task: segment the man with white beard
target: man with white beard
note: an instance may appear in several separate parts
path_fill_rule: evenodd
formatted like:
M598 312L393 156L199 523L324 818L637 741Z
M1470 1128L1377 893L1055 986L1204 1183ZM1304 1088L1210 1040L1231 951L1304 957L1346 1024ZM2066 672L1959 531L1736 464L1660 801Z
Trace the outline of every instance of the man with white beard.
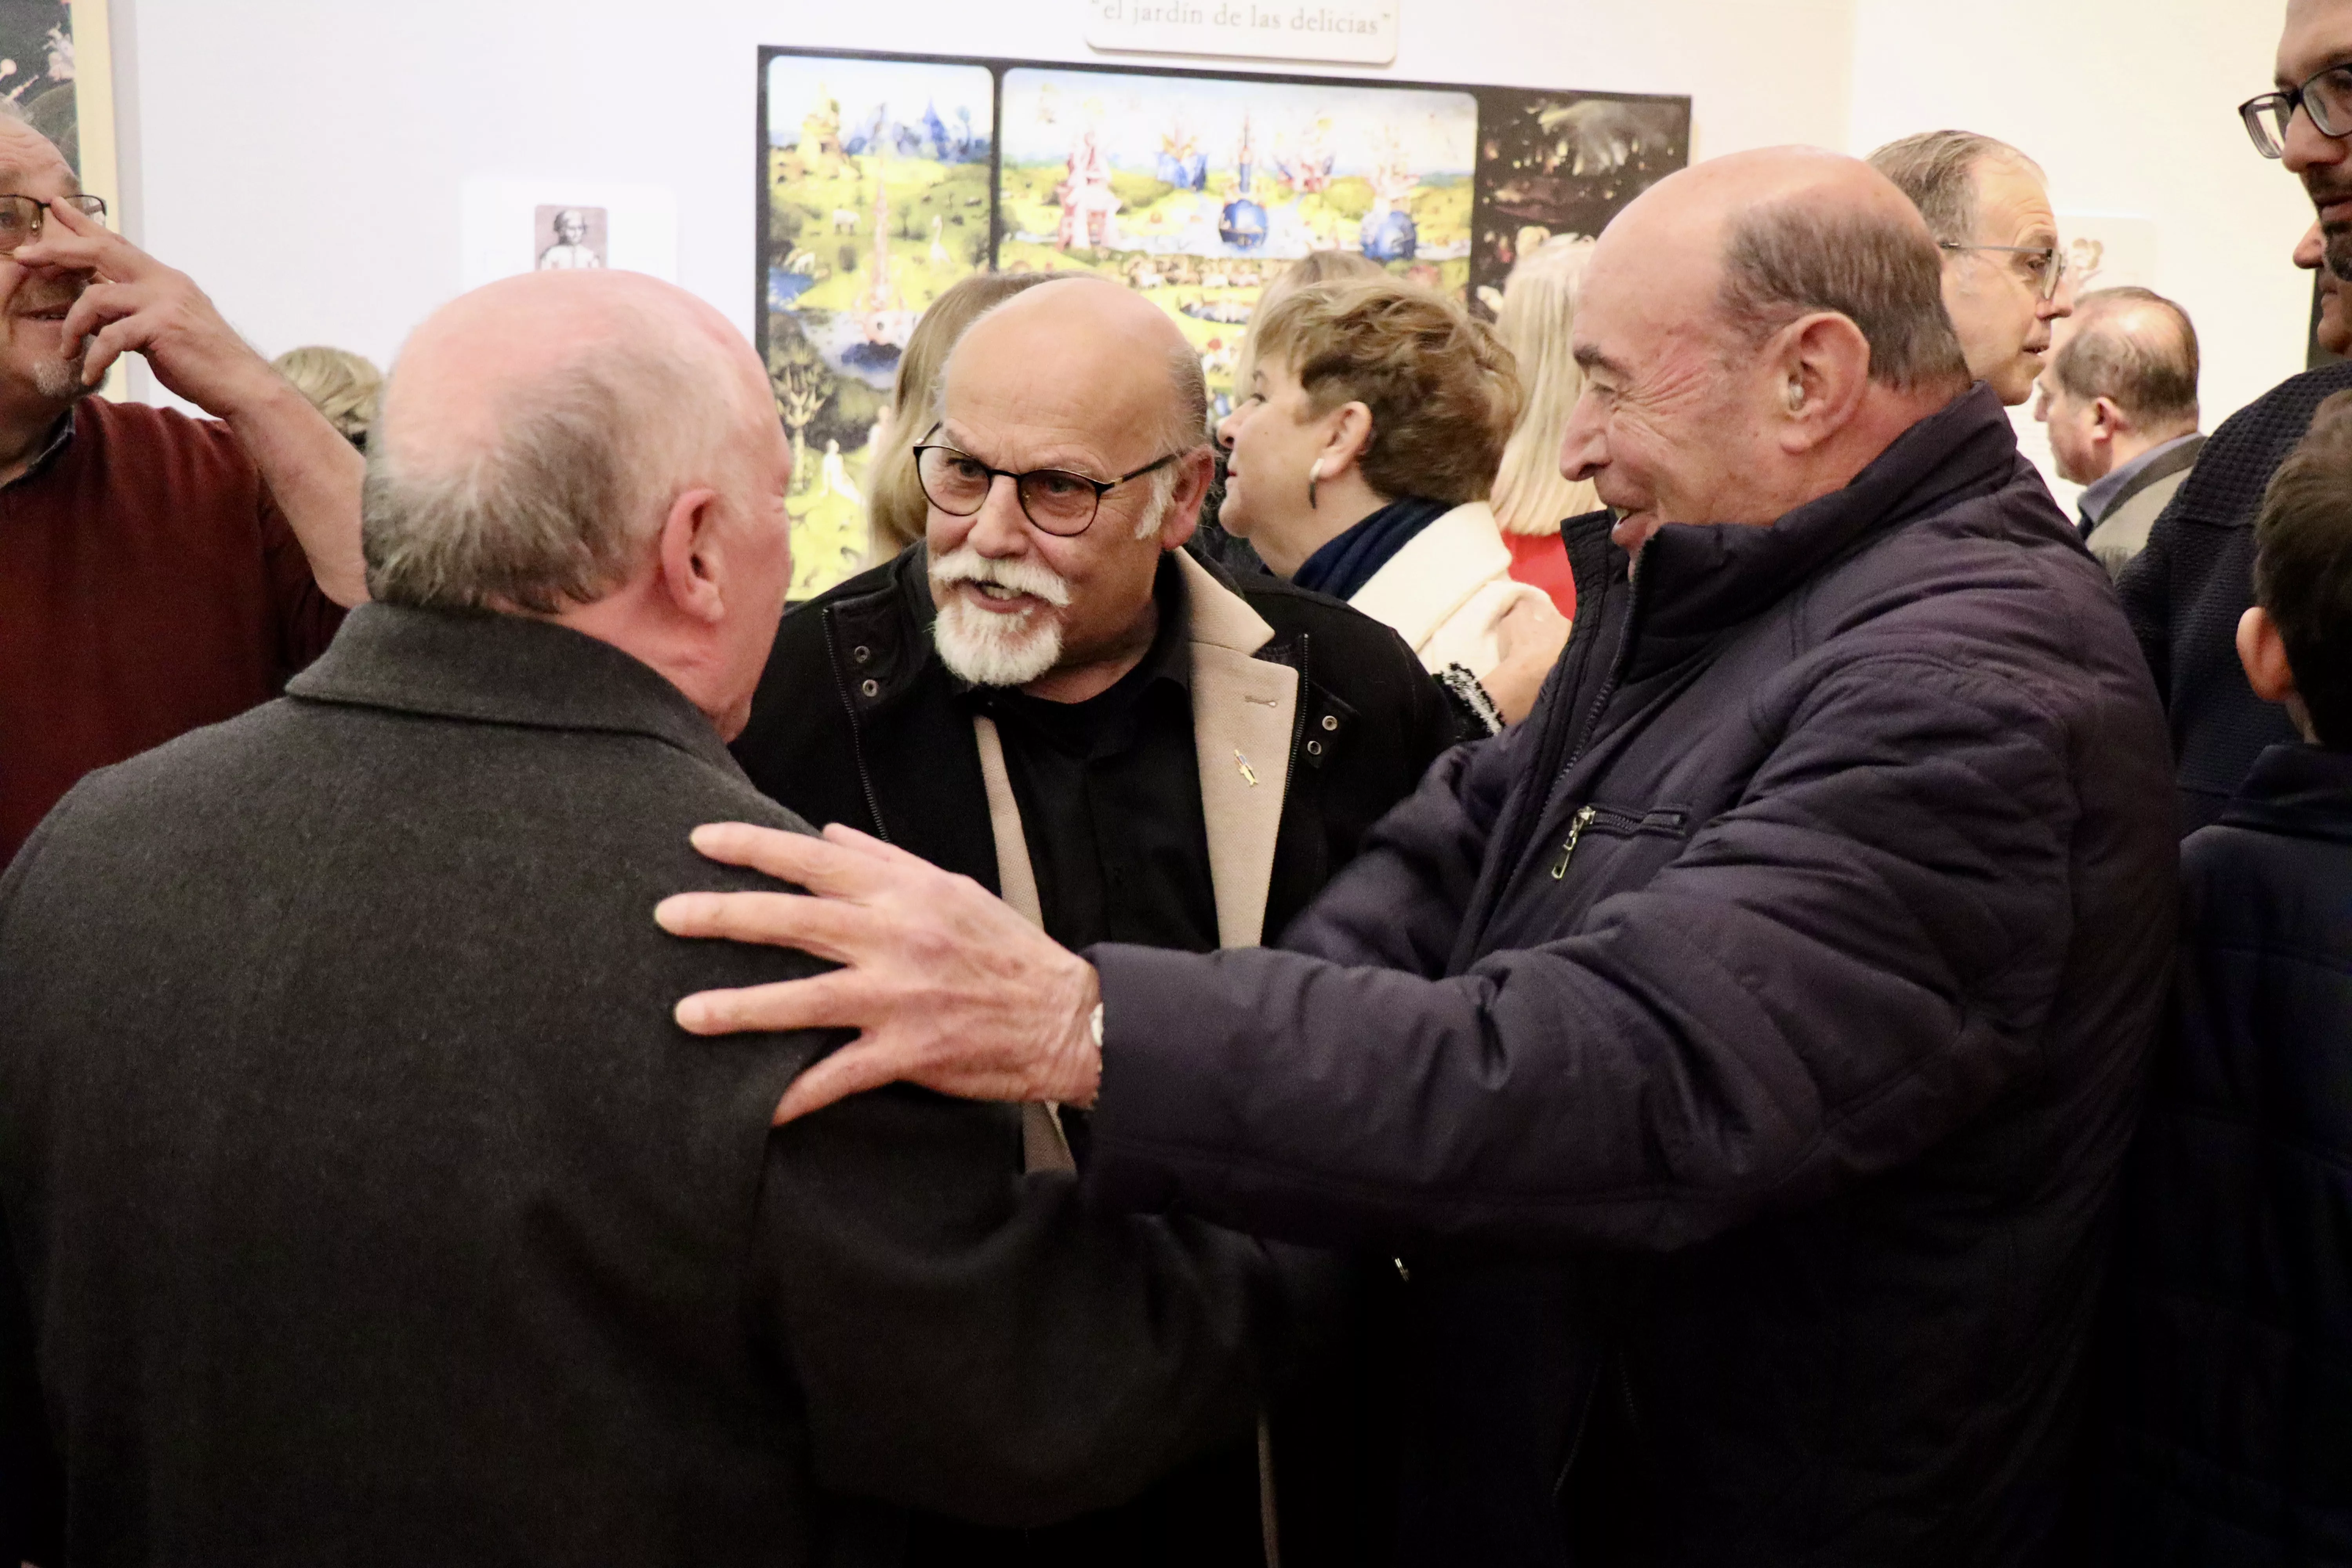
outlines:
M1073 280L1017 295L975 321L946 359L917 460L929 507L926 543L787 614L735 756L760 789L814 824L845 823L988 887L1067 946L1115 940L1196 952L1268 942L1357 850L1364 835L1454 737L1452 714L1408 647L1388 628L1341 605L1266 577L1237 584L1185 551L1213 471L1199 361L1165 314L1116 283ZM1221 1565L1263 1561L1258 1456L1246 1442L1206 1458L1125 1508L1029 1536L1022 1560ZM1313 1417L1277 1411L1272 1441L1286 1554L1351 1561L1351 1547L1318 1535L1348 1509L1314 1507L1330 1482L1289 1468L1333 1450L1302 1424L1362 1425L1320 1402ZM1082 1117L1034 1105L1006 1148L1007 1169L1067 1166L1086 1151ZM963 1527L940 1524L962 1561L993 1549Z

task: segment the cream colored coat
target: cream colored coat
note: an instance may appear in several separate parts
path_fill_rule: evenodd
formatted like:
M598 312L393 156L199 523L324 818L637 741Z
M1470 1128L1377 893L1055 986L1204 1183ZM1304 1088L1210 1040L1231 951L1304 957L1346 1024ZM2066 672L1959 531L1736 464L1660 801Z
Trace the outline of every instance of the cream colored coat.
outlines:
M1436 519L1410 542L1349 600L1352 607L1396 630L1433 674L1457 662L1482 679L1501 660L1498 624L1512 608L1527 599L1545 599L1542 590L1509 578L1511 557L1491 508L1482 500L1458 506Z

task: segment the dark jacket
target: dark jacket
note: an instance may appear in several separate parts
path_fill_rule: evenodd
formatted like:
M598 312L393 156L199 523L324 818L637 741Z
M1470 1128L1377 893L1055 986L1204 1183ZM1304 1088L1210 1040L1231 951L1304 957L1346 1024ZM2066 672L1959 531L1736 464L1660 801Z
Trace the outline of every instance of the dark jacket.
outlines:
M2296 744L2266 750L2219 822L2183 844L2183 945L2171 1036L2154 1059L2147 1111L2136 1143L2121 1252L2112 1392L2116 1563L2133 1568L2304 1568L2352 1564L2352 755Z
M1849 486L1765 526L1666 527L1647 543L1631 584L1601 516L1570 525L1580 622L1533 719L1498 740L1450 753L1285 938L1294 950L1189 957L1098 946L1107 1031L1091 1185L1101 1199L1149 1209L1172 1201L1271 1236L1394 1244L1433 1293L1433 1354L1454 1358L1444 1449L1545 1443L1466 1479L1488 1490L1437 1516L1427 1560L1558 1562L1539 1516L1567 1467L1577 1532L1648 1538L1595 1561L1885 1565L2029 1563L2044 1555L2079 1425L2080 1370L2109 1203L2169 963L2175 868L2161 715L2107 582L2021 456L1999 401L1982 385L1906 433ZM1463 1258L1499 1251L1563 1262L1552 1278L1484 1279ZM1570 1326L1615 1353L1606 1401L1560 1341Z
M1192 1224L1135 1224L1082 1213L1068 1178L1008 1179L1018 1115L904 1090L869 1096L772 1133L775 1099L824 1042L811 1035L696 1040L669 1018L680 994L812 973L803 955L672 940L650 918L659 898L688 888L759 886L692 853L688 830L715 817L796 826L744 782L707 721L656 673L608 645L539 622L366 606L284 700L88 778L49 817L0 884L0 1210L14 1248L0 1263L0 1323L28 1304L31 1337L0 1345L0 1396L33 1365L65 1479L18 1551L85 1564L866 1564L898 1561L909 1507L1019 1525L1119 1500L1192 1452L1249 1429L1259 1333L1275 1331L1262 1247Z
M1251 943L1279 930L1356 851L1369 826L1415 786L1430 761L1452 739L1452 710L1396 633L1339 603L1261 575L1237 580L1180 556L1204 829L1223 941ZM924 552L918 547L786 616L736 756L761 790L814 822L846 822L1000 891L998 854L971 715L933 648ZM1363 1451L1381 1394L1357 1373L1366 1358L1338 1337L1318 1346L1314 1368L1287 1367L1272 1428L1276 1529L1282 1560L1295 1568L1328 1562L1358 1568L1384 1542L1360 1501L1374 1459ZM1175 1563L1197 1568L1260 1558L1258 1456L1246 1447L1209 1457L1125 1509L1020 1542L922 1527L925 1559L1048 1568L1062 1563ZM1246 784L1233 758L1254 758ZM1361 1320L1334 1335L1372 1332Z
M2215 819L2263 748L2297 739L2282 709L2255 696L2234 651L2238 621L2252 604L2253 526L2272 474L2307 431L2317 405L2336 391L2352 388L2352 364L2338 364L2296 375L2229 418L2201 447L2192 472L2151 529L2147 546L2117 580L2126 610L2166 705L2174 751L2182 833L2191 832Z
M814 824L845 822L1001 892L984 784L971 718L957 700L957 683L933 652L925 552L919 546L786 614L735 757L759 789ZM1268 577L1232 578L1203 565L1202 574L1263 620L1273 637L1248 656L1298 673L1283 793L1253 790L1243 797L1252 806L1279 799L1278 828L1265 867L1262 930L1270 939L1350 859L1370 825L1415 787L1431 761L1454 739L1454 716L1418 661L1393 631L1336 602ZM1233 772L1221 757L1203 783Z

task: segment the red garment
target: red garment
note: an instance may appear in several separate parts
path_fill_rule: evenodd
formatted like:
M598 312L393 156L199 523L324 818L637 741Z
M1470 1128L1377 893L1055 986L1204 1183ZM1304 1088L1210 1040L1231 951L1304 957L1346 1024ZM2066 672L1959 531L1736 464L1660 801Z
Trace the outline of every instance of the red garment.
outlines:
M1538 587L1548 595L1564 617L1573 620L1576 597L1573 578L1561 537L1557 531L1542 534L1521 534L1506 531L1501 535L1513 558L1507 574L1513 580Z
M304 552L244 449L226 426L157 408L88 397L76 405L69 439L24 479L0 489L0 863L12 857L47 810L87 772L124 760L194 728L226 720L276 696L288 678L326 648L344 614L318 586Z

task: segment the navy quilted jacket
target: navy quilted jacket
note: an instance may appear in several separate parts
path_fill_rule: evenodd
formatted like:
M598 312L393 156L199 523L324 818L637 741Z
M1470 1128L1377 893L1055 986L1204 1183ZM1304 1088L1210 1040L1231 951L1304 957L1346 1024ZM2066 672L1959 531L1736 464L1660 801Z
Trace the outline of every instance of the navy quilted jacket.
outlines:
M2149 1568L2288 1568L2352 1564L2352 755L2296 744L2266 750L2221 820L2183 845L2184 932L2174 1032L2156 1056L2148 1107L2137 1143L2121 1260L2114 1405L2116 1563Z
M2144 1056L2164 1005L2175 931L2176 844L2161 710L2108 583L2018 450L1999 401L1982 385L1907 432L1848 487L1765 526L1666 527L1647 543L1631 582L1600 517L1570 526L1579 625L1535 716L1495 741L1451 752L1273 949L1197 956L1097 947L1108 1031L1089 1185L1111 1202L1185 1205L1260 1233L1383 1245L1405 1258L1433 1362L1430 1450L1442 1468L1427 1562L1559 1562L1538 1516L1565 1467L1572 1537L1611 1516L1647 1544L1583 1561L1925 1568L2048 1561L2082 1423L2085 1347ZM1579 1337L1614 1363L1605 1379L1561 1342Z
M2244 678L2233 647L2238 620L2252 603L2253 525L2272 474L2306 431L2320 401L2352 385L2352 363L2299 374L2229 418L2200 452L2197 466L2151 529L2147 545L2117 583L2128 616L2165 701L2172 736L2183 833L2212 822L2263 748L2296 739L2281 709L2256 698Z

